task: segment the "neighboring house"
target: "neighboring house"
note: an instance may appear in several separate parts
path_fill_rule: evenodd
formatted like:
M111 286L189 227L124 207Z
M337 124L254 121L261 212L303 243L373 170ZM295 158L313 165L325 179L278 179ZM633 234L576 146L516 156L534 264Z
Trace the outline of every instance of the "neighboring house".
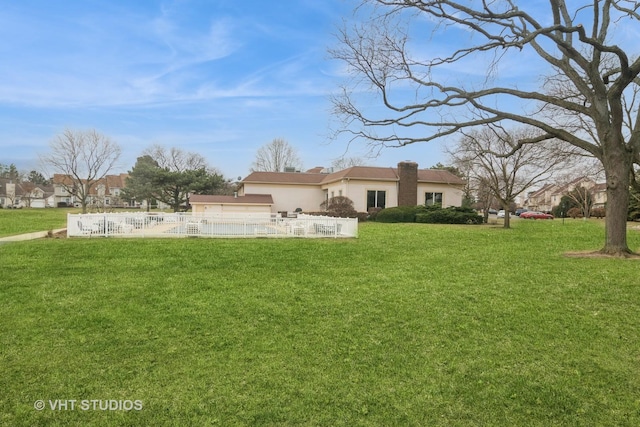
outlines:
M92 184L88 192L87 206L97 206L102 208L111 207L123 207L125 204L121 197L121 193L125 186L125 182L128 175L125 173L117 175L108 175ZM81 202L67 190L73 185L73 180L70 176L61 174L54 174L53 178L54 200L54 205L57 206L61 203L71 206Z
M49 185L37 185L29 182L25 182L18 185L22 188L22 193L20 202L24 207L39 208L54 207L53 186Z
M15 205L19 202L18 197L16 190L16 185L11 179L0 178L0 207L5 208L10 207Z
M232 196L224 195L191 195L189 201L194 214L222 215L231 213L236 214L272 214L273 199L271 195L257 194L246 194L242 196L236 194Z
M11 180L2 178L0 181L0 207L4 208L16 206L21 207L25 207L42 208L54 206L53 191L53 186L37 185L30 182L13 183Z
M547 184L538 190L529 193L524 205L530 210L535 211L550 212L552 209L560 204L562 197L572 192L576 187L580 186L590 190L593 198L593 208L604 208L607 200L606 193L606 183L597 183L592 179L585 177L581 177L575 179L570 182L563 185Z
M121 194L126 185L126 180L129 174L123 173L117 175L107 175L104 181L106 182L101 183L104 192L108 191L109 196L107 205L114 203L120 205L124 203L121 198Z
M606 203L607 199L606 188L606 183L597 183L592 187L593 201L593 208L605 208Z
M54 174L52 181L54 189L54 202L55 206L59 206L60 204L64 204L68 206L72 206L75 201L74 197L67 190L67 186L70 186L72 182L71 178L69 176L60 174Z
M356 166L335 172L331 172L323 168L317 167L306 172L253 172L239 183L239 197L259 194L271 196L273 201L272 212L292 212L298 210L305 212L317 212L324 201L336 196L344 196L353 201L355 210L365 212L372 208L384 208L407 205L440 204L444 207L461 205L465 181L446 170L418 169L418 164L413 162L400 162L397 168Z
M554 206L553 204L552 197L556 192L558 188L558 186L554 184L546 184L539 189L535 191L529 193L527 198L526 205L527 209L533 211L550 212Z

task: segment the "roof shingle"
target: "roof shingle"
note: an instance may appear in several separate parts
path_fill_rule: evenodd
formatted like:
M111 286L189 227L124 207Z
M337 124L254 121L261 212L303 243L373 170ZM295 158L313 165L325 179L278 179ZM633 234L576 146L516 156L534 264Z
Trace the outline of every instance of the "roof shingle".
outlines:
M194 195L190 196L189 200L191 204L196 203L209 203L232 204L266 204L273 205L273 197L269 194L246 194L242 196L218 195Z
M243 183L297 184L300 185L317 185L329 183L348 178L349 179L377 180L386 181L399 181L398 173L396 168L386 167L355 166L329 174L317 173L271 172L253 172L244 179ZM464 180L448 171L444 170L428 169L418 169L418 181L423 182L456 184L460 185L464 184Z

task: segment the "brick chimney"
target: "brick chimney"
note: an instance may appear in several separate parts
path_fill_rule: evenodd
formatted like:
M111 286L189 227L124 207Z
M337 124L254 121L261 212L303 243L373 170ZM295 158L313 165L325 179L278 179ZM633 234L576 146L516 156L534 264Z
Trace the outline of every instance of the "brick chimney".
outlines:
M404 161L399 163L397 168L399 177L398 196L398 206L416 206L418 198L417 192L418 170L418 164L410 161Z

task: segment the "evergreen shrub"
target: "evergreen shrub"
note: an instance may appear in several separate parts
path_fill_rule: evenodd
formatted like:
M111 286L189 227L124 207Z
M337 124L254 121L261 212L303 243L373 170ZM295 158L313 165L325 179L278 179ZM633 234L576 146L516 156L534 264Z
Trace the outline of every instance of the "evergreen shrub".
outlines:
M391 223L398 223L415 222L416 215L420 209L424 207L420 206L399 206L397 207L387 208L383 209L377 213L376 218L376 222Z
M481 216L474 210L468 207L453 207L443 208L438 205L426 206L420 205L418 206L403 206L384 209L379 212L376 217L377 222L393 223L410 222L430 223L451 224L481 224L483 221Z
M421 223L448 224L482 224L483 220L482 216L478 215L477 212L470 208L464 207L450 207L446 208L428 209L424 212L416 214L416 222Z

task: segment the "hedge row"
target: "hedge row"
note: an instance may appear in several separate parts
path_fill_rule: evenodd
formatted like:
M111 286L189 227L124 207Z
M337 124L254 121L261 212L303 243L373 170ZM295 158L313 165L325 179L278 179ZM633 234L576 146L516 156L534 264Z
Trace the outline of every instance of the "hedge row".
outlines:
M383 209L377 213L376 218L376 222L390 223L415 222L415 218L421 206L400 206L396 207Z
M482 224L483 220L481 216L474 210L469 208L455 207L442 208L438 206L421 206L403 206L384 209L379 212L376 217L376 221L388 223L413 222L426 223L451 224Z

